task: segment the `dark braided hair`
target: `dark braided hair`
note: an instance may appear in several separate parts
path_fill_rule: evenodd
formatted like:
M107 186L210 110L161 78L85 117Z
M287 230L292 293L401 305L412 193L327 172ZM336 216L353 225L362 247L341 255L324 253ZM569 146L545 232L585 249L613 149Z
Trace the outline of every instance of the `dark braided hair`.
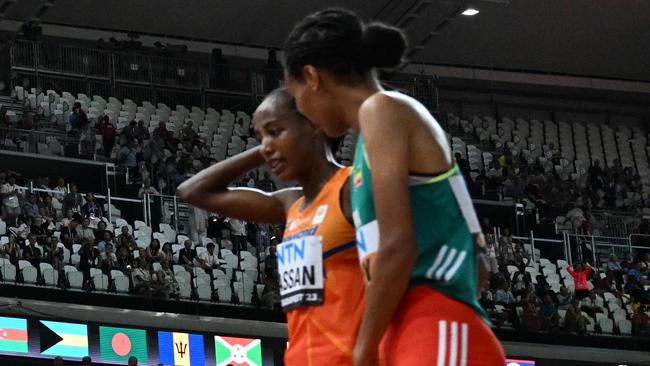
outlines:
M296 24L285 41L285 68L289 75L298 79L302 79L302 68L306 65L324 69L343 79L367 78L373 68L393 68L403 63L403 56L407 46L405 35L400 29L380 23L374 23L364 24L355 13L344 9L330 8L309 15Z

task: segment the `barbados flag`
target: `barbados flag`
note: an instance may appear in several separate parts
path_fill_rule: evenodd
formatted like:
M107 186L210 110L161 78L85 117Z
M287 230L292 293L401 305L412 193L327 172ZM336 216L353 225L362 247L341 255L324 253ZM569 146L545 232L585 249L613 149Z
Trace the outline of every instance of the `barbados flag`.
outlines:
M15 352L28 353L28 344L27 321L26 319L22 318L0 317L0 351L5 352Z
M506 359L505 365L508 366L534 366L536 365L535 361L529 360L510 359Z
M238 366L262 366L261 340L255 339L231 337L225 337L215 336L216 362L217 366L225 366L229 365Z
M88 346L88 338L87 325L83 324L58 322L52 321L44 321L39 321L40 345L40 353L44 355L81 358L89 355Z
M178 366L193 366L198 365L203 366L205 363L204 340L202 335L174 332L170 332L158 331L158 343L160 363Z

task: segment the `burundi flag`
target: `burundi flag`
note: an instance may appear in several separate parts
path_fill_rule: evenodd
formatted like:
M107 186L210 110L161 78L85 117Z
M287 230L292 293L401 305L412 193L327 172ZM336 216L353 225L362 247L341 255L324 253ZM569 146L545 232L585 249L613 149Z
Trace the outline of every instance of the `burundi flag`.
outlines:
M202 335L174 332L170 332L158 331L158 343L160 362L167 365L184 366L203 366L205 363L204 343Z
M217 366L224 366L228 365L239 366L262 366L262 362L261 341L258 339L240 338L232 337L223 337L215 336L216 362Z
M0 317L0 351L5 352L19 352L28 353L28 347L27 320L22 318Z
M127 361L130 357L135 356L139 362L147 363L148 359L146 330L136 329L99 326L100 346L100 354L103 359L119 361Z
M40 353L44 355L81 358L89 355L88 346L88 340L87 325L83 324L58 322L52 321L44 321L39 321L40 345Z

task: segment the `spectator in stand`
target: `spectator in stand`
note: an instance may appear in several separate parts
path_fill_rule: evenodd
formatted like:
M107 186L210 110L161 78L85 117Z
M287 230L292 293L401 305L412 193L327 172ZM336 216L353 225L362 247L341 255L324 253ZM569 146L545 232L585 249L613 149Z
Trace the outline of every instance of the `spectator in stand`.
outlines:
M87 216L83 220L81 227L77 227L77 232L81 240L90 239L94 241L95 239L95 234L93 230L90 226L90 220Z
M153 133L153 137L156 138L163 139L161 140L165 141L169 138L170 132L167 130L165 122L161 121L160 121L157 128L154 129Z
M82 207L82 213L84 217L97 218L102 218L102 210L100 206L96 201L95 196L91 193L87 193L85 197L86 203Z
M79 223L82 219L79 214L74 214L72 219L68 223L67 225L61 228L60 235L60 240L68 250L72 251L72 245L75 243L81 243L81 239L76 229Z
M485 238L487 239L487 243L485 255L490 273L494 274L499 272L499 268L497 250L496 246L493 240L489 239L491 237L489 236Z
M593 269L588 263L578 263L574 266L567 266L567 272L573 277L575 289L574 293L577 300L581 300L589 296L589 291L588 276L592 273Z
M620 264L616 256L617 255L611 254L608 261L607 266L608 272L611 272L614 277L619 284L623 284L623 269Z
M138 366L138 359L134 356L132 356L128 358L128 362L127 366Z
M193 141L197 138L197 134L195 130L194 132L193 125L193 121L191 120L187 120L184 126L181 130L181 140L184 141L189 141L189 142Z
M130 267L131 260L130 253L126 248L122 247L118 248L117 261L117 268L115 269L118 269L126 273L127 273Z
M542 329L549 332L553 333L559 331L559 320L560 320L556 304L552 300L550 295L546 294L543 298L539 313L542 319Z
M510 290L510 286L507 282L503 282L502 286L496 291L495 296L495 303L508 307L512 306L517 302L513 294Z
M49 237L47 244L44 248L45 254L44 252L43 261L44 263L48 263L52 265L54 269L59 270L63 269L64 265L63 263L64 255L63 248L58 245L56 238Z
M134 238L129 231L129 227L125 225L126 226L122 226L120 236L119 234L116 241L118 248L122 247L126 247L129 252L137 249L138 247L137 243Z
M276 251L276 247L275 245L271 245L270 247L269 245L269 253L264 260L265 260L265 268L270 270L277 271L278 268Z
M115 246L115 244L112 239L113 239L113 235L109 231L105 231L103 240L97 243L96 247L98 250L100 254L105 252L107 245L111 244L109 245ZM92 241L92 238L87 239Z
M32 265L38 269L42 258L42 254L40 249L36 247L37 243L35 237L30 234L28 237L29 244L24 247L22 254L22 259L29 261Z
M78 254L80 257L79 270L83 272L84 276L84 283L87 283L91 280L90 275L90 268L97 268L99 261L99 251L94 246L93 240L86 239L80 249Z
M66 213L69 210L73 212L81 212L81 210L83 199L82 195L78 191L76 184L70 184L70 192L66 194L63 200L63 209Z
M172 245L169 243L165 243L162 247L161 260L160 258L161 265L163 262L167 262L170 266L173 264L173 254Z
M110 161L111 153L115 144L115 140L117 132L116 128L110 121L109 117L105 115L101 117L99 125L99 129L101 133L102 137L102 142L104 154L106 161Z
M118 162L126 167L129 173L133 176L138 176L137 165L137 157L136 159L137 152L136 150L137 144L131 140L127 140L121 147L118 152Z
M131 274L132 278L133 290L135 294L139 295L148 296L151 292L151 276L149 272L146 267L146 263L144 262L144 258L140 258L132 260L132 272Z
M264 172L263 174L263 178L260 182L259 184L260 186L263 190L271 192L277 190L276 186L274 182L270 177L268 172Z
M559 294L557 294L558 306L559 309L564 309L562 310L568 309L569 305L570 306L573 301L573 297L571 293L569 292L568 288L563 285L564 286L561 286Z
M647 309L647 306L637 304L634 308L634 314L631 319L632 325L633 334L640 336L650 336L650 316L646 313Z
M8 243L4 245L0 253L7 256L11 264L17 267L19 259L22 259L20 247L16 236L10 233Z
M20 204L20 200L24 197L24 193L22 189L17 186L15 176L11 175L7 178L7 182L0 187L0 196L2 197L3 209L3 217L5 221L9 221L17 216L21 214Z
M207 250L198 257L197 256L196 260L199 264L207 273L211 274L213 269L219 269L220 267L218 259L218 256L215 252L215 244L211 242L207 244Z
M101 267L104 273L110 276L110 271L114 269L118 269L119 265L117 259L117 257L114 252L114 248L112 243L106 243L104 251L101 253L100 257Z
M94 233L95 235L95 242L98 243L98 242L103 240L104 238L104 234L107 230L107 226L106 222L100 220L97 224L97 228Z
M79 129L80 130L88 124L88 120L87 116L85 112L82 108L81 103L75 102L73 105L72 113L69 115L68 121L71 127L71 130L75 130L78 134Z
M57 186L53 188L53 190L59 192L53 194L53 198L56 198L58 201L62 203L68 190L65 184L64 178L59 178L57 181Z
M541 330L542 326L542 320L539 314L539 306L540 302L536 295L532 292L530 292L526 295L525 300L522 300L523 312L521 319L524 329L529 332L533 333L537 333Z
M42 217L38 216L36 217L35 217L30 228L30 235L34 237L37 242L38 242L41 246L44 241L45 236L46 238L46 231L43 227L44 222Z
M168 299L172 297L175 297L178 292L178 284L170 267L169 262L163 261L161 264L161 269L156 272L156 276L161 289L161 295Z
M625 253L625 256L623 260L620 264L622 269L627 271L628 270L633 267L633 263L632 254L630 253Z
M596 313L603 313L605 312L602 307L597 304L598 300L597 295L595 291L591 291L588 296L580 301L580 310L585 312L589 314L594 319Z
M516 244L512 242L512 237L508 228L503 230L503 233L499 239L499 248L501 252L501 262L509 264L516 264L515 257L515 248Z
M565 315L564 322L564 331L569 333L581 335L581 336L586 334L586 325L589 324L589 320L584 316L580 310L577 300L574 300L569 306Z
M155 195L159 195L160 194L155 188L151 186L151 182L150 178L144 178L143 180L143 184L138 193L138 198L143 198L145 194Z
M225 229L221 231L221 235L220 248L225 249L230 249L232 252L233 245L232 241L230 239L230 230L226 229ZM225 219L224 222L225 224Z
M155 262L161 262L161 261L164 257L163 253L161 249L159 240L154 238L155 239L152 239L149 246L147 247L146 252L146 259L149 265L150 265Z
M241 251L247 250L246 233L246 222L238 219L229 219L229 223L232 231L233 254L238 256Z
M188 239L184 243L184 248L179 251L179 264L186 268L190 272L192 272L194 265L194 260L197 256L196 254L196 250L192 248L192 241Z
M144 125L144 121L140 119L137 123L137 127L135 129L133 133L135 138L141 143L147 139L149 138L149 134L148 130Z

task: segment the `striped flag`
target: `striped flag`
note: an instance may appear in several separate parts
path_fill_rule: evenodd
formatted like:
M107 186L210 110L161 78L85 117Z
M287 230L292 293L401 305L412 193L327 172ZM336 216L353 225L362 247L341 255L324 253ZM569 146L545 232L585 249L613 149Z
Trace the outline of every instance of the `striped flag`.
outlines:
M180 366L203 366L205 363L204 341L202 335L174 332L170 332L158 331L158 343L160 362L164 364Z
M0 317L0 351L7 352L15 352L28 353L28 343L27 320L22 318Z
M89 354L88 347L88 342L87 325L83 324L48 321L39 320L40 346L40 350L43 355L83 358Z
M225 366L229 365L238 366L262 366L261 340L255 339L231 337L225 337L215 336L215 348L216 362L217 366Z

